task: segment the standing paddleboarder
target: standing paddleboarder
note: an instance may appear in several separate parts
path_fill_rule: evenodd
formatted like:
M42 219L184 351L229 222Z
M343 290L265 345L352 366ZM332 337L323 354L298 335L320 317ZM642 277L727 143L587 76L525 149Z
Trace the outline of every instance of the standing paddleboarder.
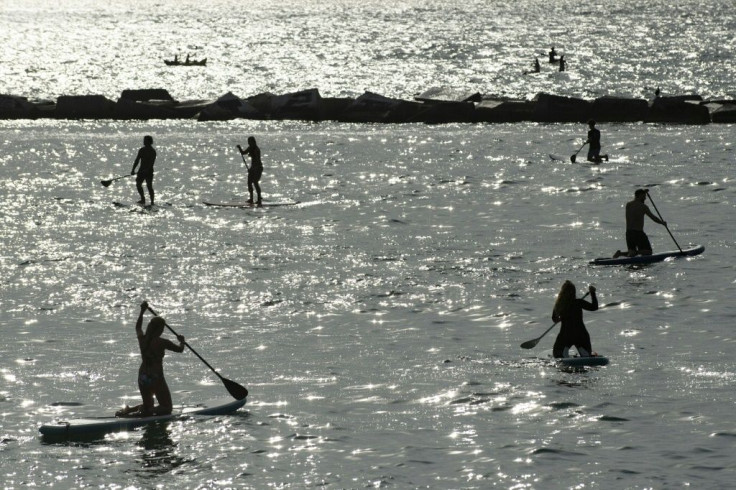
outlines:
M600 132L596 127L596 122L592 119L588 121L589 130L587 136L587 142L589 145L587 160L596 163L600 163L604 158L607 162L609 158L607 154L602 156L600 155L601 147L601 136Z
M653 221L666 227L667 223L653 214L645 203L648 192L646 189L637 189L634 195L634 199L626 204L626 234L627 252L616 251L612 258L617 258L623 255L630 257L638 255L649 255L653 254L651 245L647 235L643 230L644 226L644 215L649 216Z
M596 356L592 349L590 336L583 322L583 310L594 311L598 310L598 301L596 295L596 288L590 284L588 289L591 296L591 302L576 297L576 286L568 280L563 283L554 305L552 317L554 322L561 322L561 328L553 347L553 357L558 358L569 357L569 348L575 346L580 357Z
M138 374L138 385L143 404L133 407L126 407L116 413L116 416L135 417L145 417L155 415L169 415L173 409L171 393L164 377L163 366L163 359L166 350L180 353L184 351L185 345L185 337L177 334L178 346L167 339L161 338L166 324L165 320L158 316L153 317L149 322L144 333L142 328L143 316L148 308L148 302L143 302L140 306L140 311L135 328L142 359ZM154 406L154 395L158 402L158 406Z
M263 167L261 159L261 150L257 145L254 137L250 136L248 139L248 146L244 151L240 145L237 146L242 156L249 155L251 159L251 164L248 168L248 183L249 197L248 204L254 204L253 195L254 187L257 194L257 199L254 203L258 206L262 205L261 189L259 183L263 171Z
M144 138L144 146L139 150L130 175L136 174L136 167L140 164L136 179L136 186L141 199L137 203L145 206L145 197L142 185L145 181L149 193L150 201L150 205L154 206L154 192L152 183L154 174L154 165L156 158L156 152L153 146L153 137L147 134Z

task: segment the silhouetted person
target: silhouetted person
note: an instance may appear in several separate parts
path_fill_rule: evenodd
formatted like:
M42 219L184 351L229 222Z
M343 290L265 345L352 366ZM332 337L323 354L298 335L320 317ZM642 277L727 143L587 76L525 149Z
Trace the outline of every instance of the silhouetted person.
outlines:
M534 72L537 73L541 72L541 68L540 63L537 57L535 57L534 64Z
M658 87L655 91L655 98L659 98L661 94L660 88Z
M592 351L590 336L583 322L583 310L594 311L598 310L598 304L595 287L589 285L589 291L591 295L591 302L576 298L576 287L571 281L565 281L558 294L553 310L552 318L554 322L561 322L561 328L553 347L553 358L569 357L569 349L574 345L581 357L588 357L598 355Z
M185 64L189 64L190 62L190 56L188 53L185 60Z
M254 203L259 206L262 205L261 189L259 183L263 169L261 158L261 150L257 145L254 137L250 136L248 139L248 146L244 151L239 144L237 146L242 155L249 155L251 159L251 164L248 170L248 176L249 204L254 204L253 196L254 188L257 194L257 199Z
M553 63L557 62L557 57L556 59L557 54L555 50L554 45L549 52L549 63Z
M589 129L586 142L589 146L587 160L596 163L600 163L604 158L607 162L609 158L607 154L602 156L600 155L601 147L601 135L599 130L595 127L596 123L593 119L588 121Z
M634 199L626 204L626 234L627 252L623 253L618 249L612 257L617 258L623 255L630 257L638 255L652 255L652 247L647 235L643 230L644 226L644 215L649 216L653 221L666 227L667 223L653 214L645 203L648 192L646 189L636 189Z
M181 353L185 346L185 337L177 335L179 346L169 340L161 337L166 324L163 318L156 316L150 320L144 333L142 328L143 316L148 308L147 302L143 302L140 307L140 312L135 327L137 337L142 359L138 374L138 385L143 404L133 407L126 407L116 413L116 416L137 417L143 417L155 415L169 415L172 411L173 405L171 393L164 377L163 360L166 350ZM154 407L154 397L158 401L158 405Z
M564 58L564 55L562 55L559 59L559 70L560 72L564 72L566 68L566 62Z
M140 197L139 204L145 205L145 197L142 185L144 181L146 183L150 198L150 205L154 205L154 192L152 183L154 174L154 165L156 158L156 152L153 146L153 137L148 135L144 137L144 146L139 150L130 175L136 174L136 168L140 162L140 167L137 174L136 185Z

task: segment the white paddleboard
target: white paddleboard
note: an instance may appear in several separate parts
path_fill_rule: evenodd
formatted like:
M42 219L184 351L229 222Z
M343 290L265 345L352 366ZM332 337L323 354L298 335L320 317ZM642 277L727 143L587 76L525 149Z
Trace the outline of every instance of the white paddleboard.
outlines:
M299 201L264 202L259 205L243 201L221 202L215 202L203 201L203 205L204 204L208 206L221 207L250 208L269 207L290 206L299 204Z
M246 399L240 400L235 400L231 398L220 398L196 405L185 406L183 405L175 406L172 414L147 417L107 417L61 420L40 426L39 431L42 435L52 437L68 437L103 434L107 433L127 431L152 423L171 420L194 415L222 415L234 412L246 404Z
M623 256L616 258L598 258L588 263L591 265L614 265L637 264L645 264L663 261L668 258L674 258L686 256L693 256L701 254L704 250L704 245L699 245L687 249L665 252L649 255L639 255L632 257Z

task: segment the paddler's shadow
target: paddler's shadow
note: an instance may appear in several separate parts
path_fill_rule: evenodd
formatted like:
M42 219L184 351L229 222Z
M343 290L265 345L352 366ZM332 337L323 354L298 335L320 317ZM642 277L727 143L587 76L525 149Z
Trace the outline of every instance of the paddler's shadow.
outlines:
M184 464L185 460L176 454L176 449L177 445L171 438L169 430L170 423L165 421L146 425L143 429L141 438L137 443L143 450L140 457L141 467L139 471L143 471L147 474L164 474Z

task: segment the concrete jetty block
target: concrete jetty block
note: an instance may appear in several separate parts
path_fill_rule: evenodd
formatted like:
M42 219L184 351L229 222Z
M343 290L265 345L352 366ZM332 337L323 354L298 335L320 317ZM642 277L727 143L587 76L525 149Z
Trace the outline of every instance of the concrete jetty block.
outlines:
M578 122L582 123L590 119L592 104L588 101L582 99L548 94L544 93L538 93L534 99L535 105L534 109L533 120L537 122Z
M123 99L128 99L136 101L151 101L155 100L160 101L175 101L175 100L166 89L127 89L122 91L120 98Z
M647 117L649 110L649 105L647 101L643 99L636 99L612 96L604 96L594 100L591 109L590 118L600 122L630 122L643 121Z
M57 100L56 108L54 112L54 117L62 119L113 119L116 103L113 101L101 95L79 95L77 96L60 96Z
M530 101L514 99L484 99L475 107L474 118L475 122L498 123L506 123L526 121L531 121L534 113L535 103Z
M644 122L692 124L708 124L711 120L710 112L707 107L701 104L702 97L695 95L684 96L666 97L658 97L651 103L647 117Z
M40 112L38 108L25 97L10 95L0 95L0 119L34 119L40 116Z

